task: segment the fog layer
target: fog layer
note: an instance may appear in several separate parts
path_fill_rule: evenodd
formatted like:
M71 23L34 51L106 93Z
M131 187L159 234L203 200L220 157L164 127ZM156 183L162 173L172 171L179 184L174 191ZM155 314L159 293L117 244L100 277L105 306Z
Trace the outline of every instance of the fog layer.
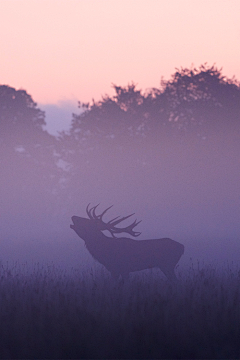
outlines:
M240 253L239 249L240 171L239 118L237 105L233 103L234 114L227 115L227 110L223 106L217 113L199 105L202 110L198 126L190 127L173 114L178 103L173 100L169 120L167 110L160 118L154 107L158 95L162 102L168 90L175 84L175 80L166 84L164 92L151 94L151 108L148 104L149 98L136 91L135 86L124 88L116 87L117 96L113 99L105 98L100 104L82 104L85 112L73 116L71 131L57 138L44 131L44 115L32 101L26 92L7 87L2 88L1 127L1 202L0 215L1 237L1 261L55 262L65 267L87 267L95 265L82 240L70 229L72 215L87 217L86 208L90 202L93 206L100 203L97 212L102 213L109 205L114 205L104 216L104 221L134 213L132 219L125 220L124 227L136 218L142 221L135 230L142 232L137 240L169 237L185 245L185 251L179 266L189 263L190 259L209 262L238 261ZM206 75L206 69L189 76ZM211 68L210 78L219 77ZM12 104L13 99L15 105L6 109L6 104ZM15 100L19 96L20 106ZM228 99L226 94L221 103ZM144 110L138 111L144 103ZM193 90L189 87L191 95Z

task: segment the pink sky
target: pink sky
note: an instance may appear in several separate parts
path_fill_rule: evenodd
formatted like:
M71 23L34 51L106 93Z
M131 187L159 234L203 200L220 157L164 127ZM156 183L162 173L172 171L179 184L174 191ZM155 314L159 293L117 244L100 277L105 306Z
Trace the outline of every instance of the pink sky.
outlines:
M132 81L136 82L140 88L158 87L162 75L167 80L177 67L190 67L192 63L197 66L206 62L211 66L214 62L219 67L223 67L223 73L229 77L235 76L240 80L240 0L20 0L0 0L0 84L26 89L36 102L42 104L55 104L61 101L69 102L98 100L105 94L112 94L111 83L123 86Z

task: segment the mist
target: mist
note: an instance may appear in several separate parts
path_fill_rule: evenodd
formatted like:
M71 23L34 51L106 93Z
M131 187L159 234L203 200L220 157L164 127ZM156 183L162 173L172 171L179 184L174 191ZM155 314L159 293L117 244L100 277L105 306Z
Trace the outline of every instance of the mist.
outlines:
M189 262L190 258L207 262L227 262L237 261L239 257L239 206L240 192L238 179L240 174L239 159L239 144L235 133L214 135L214 136L199 143L189 140L164 139L158 144L153 144L148 140L141 146L126 144L119 153L111 152L111 145L101 147L86 163L79 157L80 169L75 175L69 190L63 187L54 198L43 197L44 189L40 179L30 178L30 171L21 164L12 164L5 153L6 162L14 167L14 173L26 172L29 184L25 182L25 176L21 179L12 177L5 187L1 208L1 260L53 262L65 267L73 267L80 268L87 265L91 267L95 263L87 251L82 240L76 236L70 228L71 216L87 217L86 210L87 204L95 205L100 204L97 212L101 212L109 206L115 205L104 217L107 222L115 217L135 213L132 219L142 220L137 229L141 234L138 240L168 237L180 242L185 245L185 253L181 262ZM29 187L24 198L17 190L18 181ZM41 171L41 177L45 176Z
M168 237L178 241L185 245L185 252L182 261L192 259L200 259L208 262L237 261L239 256L239 188L238 179L240 174L237 154L239 150L238 144L230 137L224 145L220 135L208 142L207 141L197 146L193 143L168 141L153 147L150 142L146 144L148 159L141 167L137 166L136 153L141 154L142 148L133 149L129 148L123 150L121 158L109 155L109 151L103 152L101 160L97 159L87 173L79 178L80 185L75 194L77 204L74 205L72 211L74 215L84 216L86 203L96 204L100 202L102 211L109 205L115 205L106 216L106 221L119 215L124 216L134 212L137 219L142 221L138 228L142 233L138 240Z
M239 281L239 219L240 201L239 82L223 77L219 69L204 64L198 69L178 69L169 81L162 81L160 89L151 89L144 93L132 83L124 87L113 85L115 96L104 96L100 102L81 103L69 121L67 108L52 105L42 111L25 90L17 90L5 85L0 85L0 218L1 240L0 265L1 295L0 358L227 358L239 358L239 306L240 302ZM66 129L61 126L63 113L66 118ZM50 115L52 124L47 123Z
M73 99L75 100L64 100L60 101L56 104L39 104L39 106L44 112L45 110L46 120L46 124L44 128L48 133L54 136L58 136L59 132L64 131L68 131L71 125L71 120L73 112L74 113L78 113L77 99Z
M108 206L115 205L103 216L106 222L118 216L135 215L126 221L142 220L137 229L141 233L138 240L168 237L185 245L185 252L179 263L180 267L196 261L215 263L237 262L240 254L239 245L240 176L238 106L239 87L235 81L220 77L222 71L202 65L199 70L181 69L182 73L176 72L172 81L162 83L162 89L142 94L133 83L124 88L114 85L116 95L111 98L106 96L99 103L79 104L76 113L70 114L75 108L68 102L44 106L44 113L25 91L3 86L2 113L5 117L1 124L2 133L1 148L1 165L3 170L1 174L1 262L53 262L64 268L90 268L98 265L88 252L83 241L70 228L72 215L87 217L86 208L89 203L93 206L100 204L97 211L101 214ZM195 88L180 82L181 78L193 83L199 81ZM208 101L204 108L201 101ZM206 84L204 91L201 84ZM182 92L184 97L178 97Z

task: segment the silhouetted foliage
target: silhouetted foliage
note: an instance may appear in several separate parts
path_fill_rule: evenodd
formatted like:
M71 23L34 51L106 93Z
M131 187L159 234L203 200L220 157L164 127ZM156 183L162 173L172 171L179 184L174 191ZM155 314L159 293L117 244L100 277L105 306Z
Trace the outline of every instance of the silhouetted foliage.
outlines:
M198 68L182 69L178 69L169 81L161 80L161 89L153 89L150 94L150 98L155 100L155 104L162 103L159 100L163 98L166 105L166 113L168 120L174 124L180 130L191 131L196 130L197 134L203 130L206 136L208 131L218 131L218 127L224 127L229 128L233 125L240 122L240 83L235 79L229 79L221 74L222 72L214 66L209 67L205 64Z
M58 180L59 170L56 164L54 154L54 149L56 141L54 137L48 134L42 127L45 123L45 113L39 109L28 93L24 90L17 90L6 85L0 85L0 153L1 151L0 164L2 170L0 176L0 189L2 202L1 211L1 219L11 216L13 221L14 215L19 218L27 211L32 214L36 213L35 217L39 219L39 210L42 205L44 208L44 212L48 212L48 205L50 204L52 194ZM25 215L25 221L30 221Z
M62 133L58 142L60 156L68 165L68 169L65 173L65 184L69 191L68 195L71 203L78 195L80 186L86 179L93 188L106 186L106 178L112 186L131 178L137 179L145 174L146 179L152 171L167 174L175 164L185 172L191 173L193 168L197 168L197 157L200 164L204 164L208 156L215 156L219 162L218 152L220 148L225 157L229 148L234 153L239 143L240 125L240 83L235 79L229 79L222 75L222 70L205 64L197 68L176 69L170 80L162 80L159 88L152 88L144 93L133 83L124 87L113 85L115 92L113 96L104 95L99 102L85 103L78 103L82 113L73 115L71 127L69 133Z
M136 88L135 83L124 87L113 85L116 94L111 97L107 95L98 102L93 101L91 105L78 103L82 111L80 115L74 115L69 135L62 135L65 139L69 136L75 147L76 141L82 149L100 144L102 139L113 142L129 139L131 141L148 136L160 140L162 136L176 134L176 130L198 135L207 135L208 131L216 130L220 126L229 127L240 123L240 83L235 79L229 79L222 75L221 71L214 66L209 67L205 64L198 68L185 68L177 69L168 82L162 79L160 88L153 88L144 93Z

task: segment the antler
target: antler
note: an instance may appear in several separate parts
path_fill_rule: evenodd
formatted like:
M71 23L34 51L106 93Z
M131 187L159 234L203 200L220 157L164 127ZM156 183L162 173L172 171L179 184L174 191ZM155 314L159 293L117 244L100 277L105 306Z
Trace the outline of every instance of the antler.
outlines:
M129 234L135 237L140 235L141 233L142 232L137 232L132 230L142 221L139 221L135 220L132 224L124 228L118 228L114 226L116 225L130 217L136 213L134 213L127 216L123 217L119 219L119 216L116 218L108 222L106 225L108 225L108 229L114 238L114 234L124 232ZM116 220L117 218L118 220Z
M96 208L100 205L98 204L95 206L89 209L90 202L87 206L86 210L87 214L88 215L90 219L95 220L102 220L103 215L112 207L113 207L113 205L109 207L105 210L104 210L102 214L98 215L96 215L96 211L95 213Z
M142 232L137 232L133 230L141 221L139 221L135 220L132 224L124 228L117 228L116 225L130 217L136 213L134 213L124 217L119 216L111 220L107 223L106 223L102 220L103 216L109 209L113 207L113 205L104 210L101 214L97 215L96 214L96 209L99 205L99 204L89 209L89 203L86 209L86 210L86 212L90 219L100 221L103 228L102 230L108 230L111 234L114 238L115 237L114 233L115 234L124 232L130 234L130 235L135 237L139 236Z

